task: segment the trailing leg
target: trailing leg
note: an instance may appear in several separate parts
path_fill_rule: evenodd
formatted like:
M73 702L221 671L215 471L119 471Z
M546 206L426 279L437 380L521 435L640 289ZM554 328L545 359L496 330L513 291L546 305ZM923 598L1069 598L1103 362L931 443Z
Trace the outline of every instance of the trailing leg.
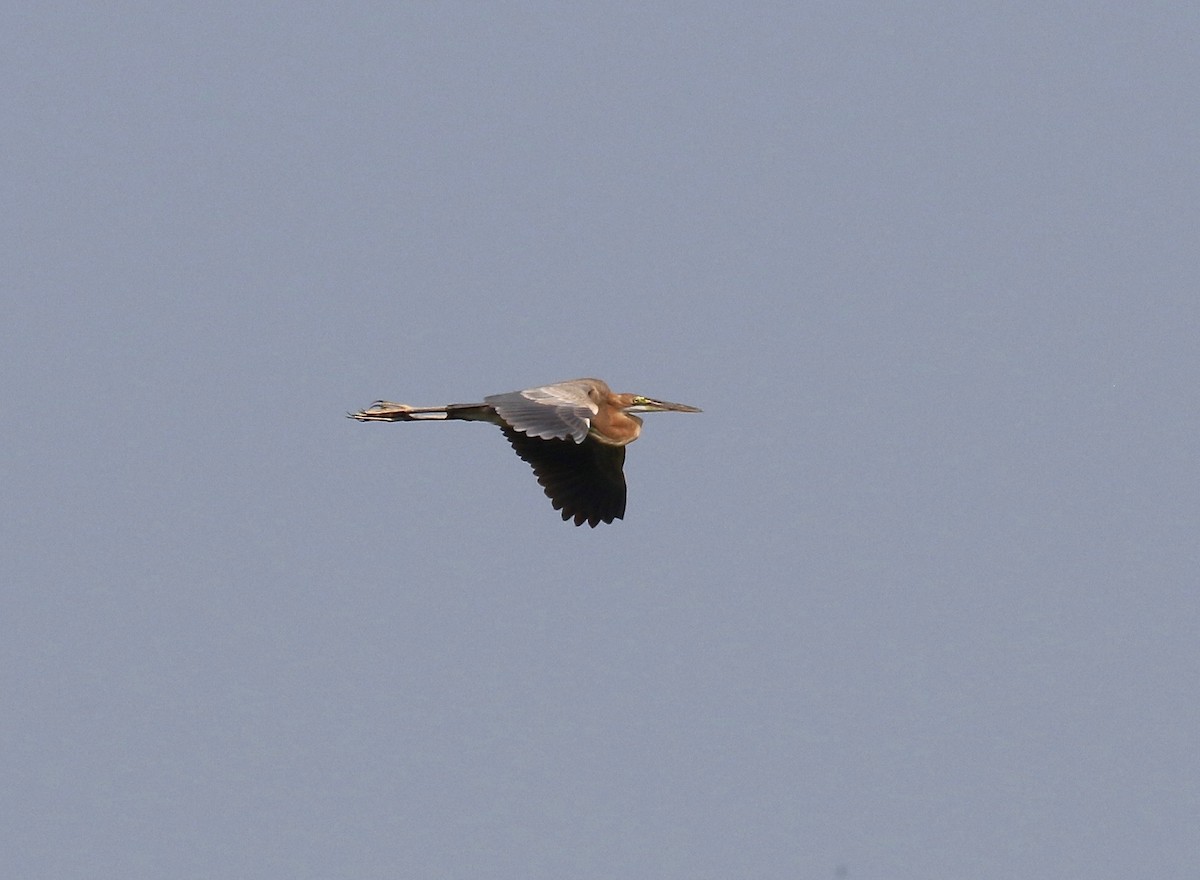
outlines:
M486 404L451 404L442 406L416 407L388 401L377 401L370 407L362 411L346 414L351 418L361 421L411 421L434 420L460 420L498 422L494 409Z

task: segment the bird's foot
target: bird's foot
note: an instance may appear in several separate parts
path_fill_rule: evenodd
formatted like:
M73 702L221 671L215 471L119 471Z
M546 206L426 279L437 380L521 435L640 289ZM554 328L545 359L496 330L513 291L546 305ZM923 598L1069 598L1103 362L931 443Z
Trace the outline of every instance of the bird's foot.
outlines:
M413 411L413 407L403 404L380 400L375 402L372 406L365 410L354 413L348 413L347 417L362 421L390 421L405 420L406 416Z

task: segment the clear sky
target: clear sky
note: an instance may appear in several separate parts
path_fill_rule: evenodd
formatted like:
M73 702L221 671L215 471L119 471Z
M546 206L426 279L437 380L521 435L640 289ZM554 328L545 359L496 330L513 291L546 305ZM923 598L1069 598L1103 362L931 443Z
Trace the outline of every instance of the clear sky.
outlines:
M0 875L17 878L890 878L1182 877L1200 865L1200 353L1200 127L1196 107L1200 13L1189 3L422 3L212 4L17 4L0 20L0 229L0 583ZM624 390L704 407L703 415L651 415L627 459L628 518L593 530L563 524L495 427L477 424L357 424L343 415L378 398L433 405L593 374Z

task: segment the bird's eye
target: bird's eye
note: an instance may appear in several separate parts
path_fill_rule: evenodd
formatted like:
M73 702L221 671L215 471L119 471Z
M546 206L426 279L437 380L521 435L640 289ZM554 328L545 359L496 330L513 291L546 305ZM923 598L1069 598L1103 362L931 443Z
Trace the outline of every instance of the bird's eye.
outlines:
M640 405L648 403L648 398L641 396L635 396L633 399L633 403L636 405Z

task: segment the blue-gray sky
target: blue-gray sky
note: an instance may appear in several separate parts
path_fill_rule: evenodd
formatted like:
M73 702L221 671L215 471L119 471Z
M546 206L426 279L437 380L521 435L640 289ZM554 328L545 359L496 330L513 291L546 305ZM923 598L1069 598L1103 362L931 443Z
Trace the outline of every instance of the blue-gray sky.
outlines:
M1198 486L1200 131L1195 105L1200 14L1185 3L891 4L31 4L3 13L2 175L2 660L0 873L19 878L931 878L1186 876L1200 863L1200 490ZM476 424L362 425L342 417L377 398L441 404L583 375L705 409L704 415L654 415L628 456L628 519L593 531L563 524L495 428Z

